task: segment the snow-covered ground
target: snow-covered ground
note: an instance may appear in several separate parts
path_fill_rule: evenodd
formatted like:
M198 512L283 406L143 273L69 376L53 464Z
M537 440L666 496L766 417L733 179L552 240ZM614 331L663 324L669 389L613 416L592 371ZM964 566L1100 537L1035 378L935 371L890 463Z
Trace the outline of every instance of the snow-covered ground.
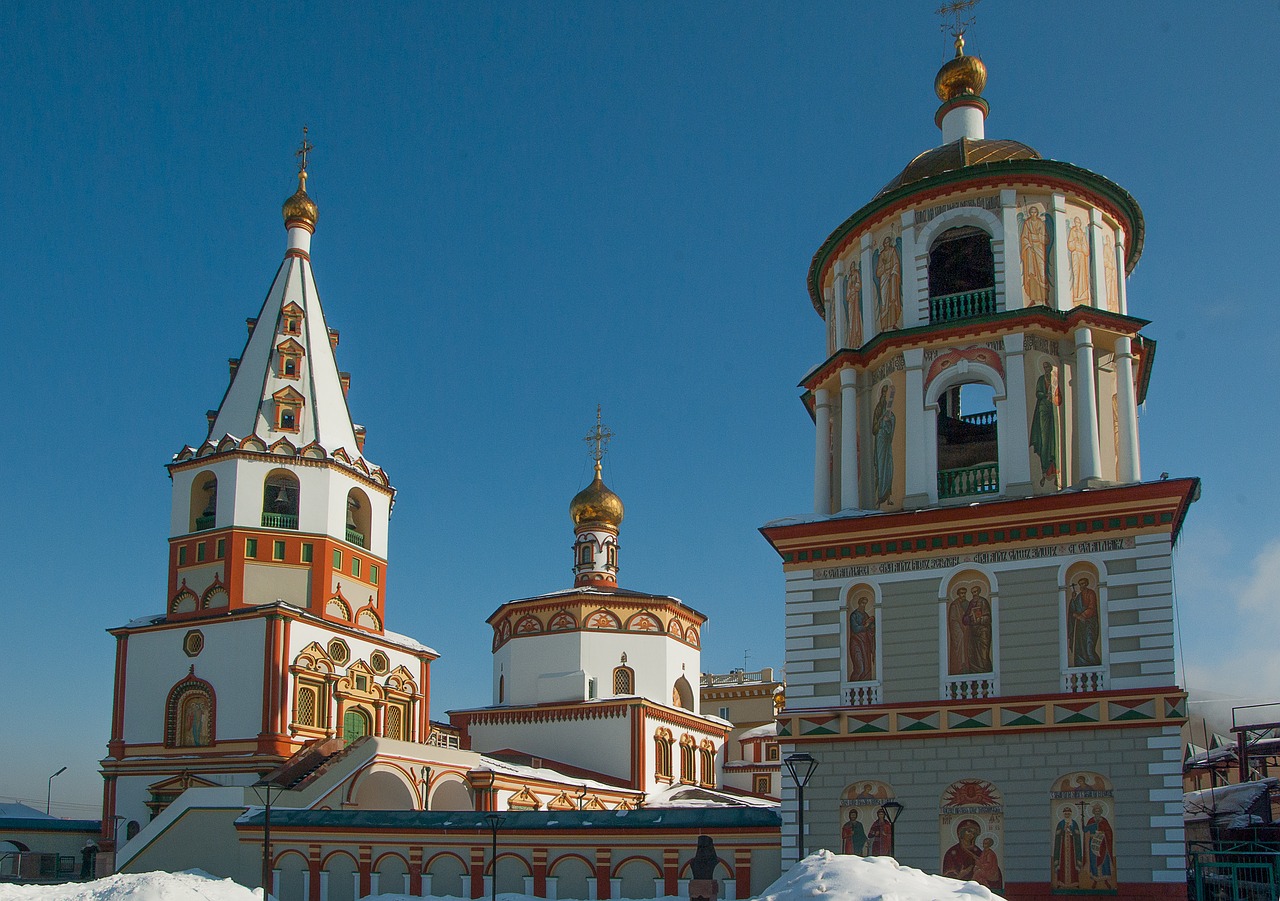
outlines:
M818 851L796 865L761 894L759 901L808 901L820 897L829 901L983 901L1000 898L979 884L932 875L899 864L891 858L864 858ZM0 885L0 901L253 901L261 898L260 892L195 870L176 874L158 873L113 876L91 882L46 886ZM499 901L536 901L529 895L499 893ZM421 901L408 895L379 895L376 901Z

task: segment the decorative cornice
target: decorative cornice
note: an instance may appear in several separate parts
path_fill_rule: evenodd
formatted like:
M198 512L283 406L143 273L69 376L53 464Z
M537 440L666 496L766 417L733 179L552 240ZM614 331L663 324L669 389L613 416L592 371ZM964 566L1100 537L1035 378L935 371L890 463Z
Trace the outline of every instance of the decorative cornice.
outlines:
M1011 697L978 700L904 704L884 704L858 708L842 707L784 710L779 718L779 738L789 745L814 741L907 739L1006 733L1024 733L1103 728L1124 728L1181 725L1187 721L1186 693L1175 686L1144 691L1115 691Z
M829 235L814 255L807 277L809 293L815 309L822 315L821 278L833 258L839 254L861 226L872 226L882 219L961 188L972 189L1011 187L1011 183L1047 188L1068 187L1094 205L1105 209L1115 218L1125 223L1128 246L1125 271L1131 274L1141 255L1144 240L1145 226L1141 210L1134 198L1120 186L1102 176L1072 164L1047 159L1018 159L975 164L910 183L874 199L857 211Z
M300 449L297 455L274 454L269 451L259 452L239 447L227 450L215 450L205 455L177 459L184 452L198 450L187 446L169 463L165 464L172 478L173 473L193 468L200 468L212 460L239 459L274 462L289 466L326 467L335 469L394 499L397 490L387 482L380 481L372 474L380 474L386 479L385 472L379 467L375 467L367 472L352 464L345 464L335 457L316 458L303 455L306 447Z

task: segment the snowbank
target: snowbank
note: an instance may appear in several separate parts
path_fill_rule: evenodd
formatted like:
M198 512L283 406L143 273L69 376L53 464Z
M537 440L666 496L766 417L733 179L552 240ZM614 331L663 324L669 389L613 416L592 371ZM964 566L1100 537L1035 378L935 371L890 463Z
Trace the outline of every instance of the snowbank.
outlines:
M899 865L894 859L885 857L864 858L837 854L823 850L810 855L766 889L758 901L809 901L820 897L828 901L988 901L1001 898L979 884L933 875ZM113 876L91 882L46 886L0 885L0 901L256 901L262 897L258 890L245 888L227 879L219 879L196 869L176 874L156 873ZM537 901L530 896L499 892L499 901ZM406 895L379 895L375 901L422 901ZM655 899L655 901L684 901L688 899Z
M976 901L1001 898L982 885L930 874L898 864L892 857L865 858L822 850L812 854L797 864L764 891L759 901L807 901L819 897L832 901Z
M261 897L260 890L247 888L228 879L221 879L200 870L190 870L178 873L153 872L140 874L119 874L88 882L51 885L0 885L0 901L258 901Z

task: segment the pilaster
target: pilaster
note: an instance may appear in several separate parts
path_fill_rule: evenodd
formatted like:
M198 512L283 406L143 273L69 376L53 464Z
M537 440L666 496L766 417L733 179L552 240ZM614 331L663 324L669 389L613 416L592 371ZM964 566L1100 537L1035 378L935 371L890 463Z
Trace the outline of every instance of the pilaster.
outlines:
M1065 196L1061 194L1053 194L1050 203L1053 226L1053 246L1051 250L1053 258L1052 289L1053 307L1059 310L1069 310L1072 306L1070 257L1067 245L1067 238L1069 226L1065 206Z
M1027 400L1026 389L1025 338L1021 332L1004 336L1006 392L1003 404L1004 410L998 421L999 450L1002 490L1005 496L1013 497L1030 495L1033 491L1031 480Z
M862 275L862 297L861 310L863 327L862 331L864 343L876 334L874 287L872 263L873 250L871 233L867 232L862 234L860 241L860 267Z
M1101 211L1091 208L1088 234L1090 250L1090 276L1092 283L1092 295L1094 306L1103 309L1107 309L1106 273L1104 259L1106 245L1104 227Z
M905 378L905 396L903 400L905 419L905 480L903 508L920 508L936 502L936 473L927 472L927 461L926 412L924 408L923 372L923 348L916 347L904 350Z
M840 371L840 495L839 508L843 510L848 509L855 509L860 506L858 492L857 437L858 412L856 399L857 391L857 370L847 367Z
M1141 481L1140 453L1138 437L1136 399L1133 367L1132 340L1128 337L1121 337L1116 340L1115 349L1118 423L1119 435L1119 458L1117 462L1117 481L1124 483Z
M1101 484L1100 453L1100 439L1098 419L1094 348L1091 329L1082 326L1075 331L1076 353L1076 363L1074 377L1074 404L1076 420L1076 442L1078 450L1076 486L1093 487Z
M900 218L902 250L902 295L903 315L902 328L908 328L928 323L927 300L927 257L922 267L917 259L917 253L913 211L903 212Z
M1023 282L1020 242L1017 218L1016 191L1012 189L1003 189L1000 193L1002 231L1004 235L1003 246L1004 277L1003 284L997 283L997 307L1005 310L1020 309L1026 306ZM1003 297L1003 307L999 307L1001 296Z
M815 401L815 467L814 490L814 513L821 515L831 514L831 414L830 391L825 388L819 388L814 391Z
M1118 289L1118 304L1120 313L1127 316L1127 293L1126 289L1127 279L1126 261L1127 253L1127 238L1122 228L1117 227L1115 235L1115 246Z
M847 266L845 260L838 260L834 267L834 294L832 307L834 315L835 338L834 347L838 350L845 345L849 329L849 325L847 311L848 307L846 295L848 278L847 273Z

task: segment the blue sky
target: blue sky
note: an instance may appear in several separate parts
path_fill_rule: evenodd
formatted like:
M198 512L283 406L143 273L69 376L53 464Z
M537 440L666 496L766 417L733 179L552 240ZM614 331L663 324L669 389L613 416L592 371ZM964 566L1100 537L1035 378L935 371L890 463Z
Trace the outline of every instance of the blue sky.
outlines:
M304 121L315 144L309 187L321 210L312 259L328 318L343 333L338 363L353 374L351 409L369 431L367 451L400 490L392 527L386 624L443 652L433 671L433 714L488 701L489 637L483 620L502 601L570 584L568 500L591 476L583 438L599 402L615 438L605 478L624 500L621 584L680 597L712 618L704 636L703 669L782 664L781 567L756 527L811 507L812 428L794 386L824 355L822 327L805 294L804 273L821 240L919 152L939 143L931 78L951 51L929 3L467 3L453 4L0 4L0 312L8 457L0 561L0 663L6 728L0 731L0 798L42 799L51 771L63 815L96 815L108 728L113 644L104 629L163 609L169 485L163 465L184 443L197 443L285 247L279 205L293 189L294 151ZM1280 525L1269 463L1279 431L1272 396L1276 334L1274 50L1280 38L1277 7L1158 2L1039 4L986 0L968 44L989 66L987 131L1108 176L1133 192L1147 215L1146 252L1129 285L1130 308L1160 344L1150 395L1141 415L1144 472L1204 477L1178 550L1178 593L1186 677L1192 690L1275 692Z

